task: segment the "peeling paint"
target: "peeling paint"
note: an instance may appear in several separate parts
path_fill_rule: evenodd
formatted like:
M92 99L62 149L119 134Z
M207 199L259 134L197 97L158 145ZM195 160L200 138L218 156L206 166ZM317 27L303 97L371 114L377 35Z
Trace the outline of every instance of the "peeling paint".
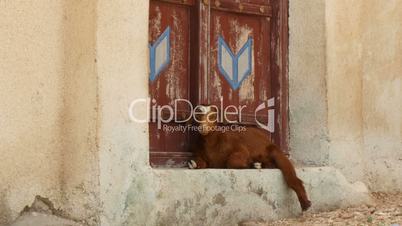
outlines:
M214 70L211 71L214 71L214 75L212 79L212 85L215 89L217 92L218 100L222 95L222 89L221 78L219 74ZM215 23L215 32L213 32L217 35L216 39L218 37L222 30L221 24L220 21L220 16L217 16L216 15L214 25ZM218 55L214 54L212 56L212 62L218 62L217 60L217 56ZM217 46L214 45L212 46L216 46L212 49L210 50L213 52L217 52Z
M243 46L245 42L246 43L253 31L248 25L240 25L237 19L233 19L229 21L230 25L230 29L231 27L230 33L233 33L236 38L235 51L236 54ZM251 75L246 79L243 82L240 88L239 89L239 95L240 101L244 101L247 103L246 104L251 102L255 100L254 91L254 85L255 74L254 76L255 68L255 63L252 63L252 67L253 67ZM254 53L254 47L252 50L252 62L255 62Z
M187 74L187 69L183 64L185 61L183 53L185 49L183 45L185 44L186 37L183 36L183 31L182 20L177 14L176 10L173 10L171 15L173 19L174 33L174 37L172 40L172 44L173 48L171 49L172 53L172 64L175 67L170 67L166 74L167 87L166 88L166 95L170 101L169 104L173 105L175 99L183 98L187 97L185 95L186 90L183 90L180 85L181 79L178 75Z
M151 23L152 24L154 25L150 28L150 32L151 32L155 34L160 34L161 32L161 22L162 16L160 8L157 6L156 8L155 6L156 13L157 11L157 16L155 17Z
M255 100L254 95L254 85L255 87L254 81L255 77L254 74L253 74L248 77L248 78L244 80L239 90L239 95L240 101L245 101L247 105L247 103L251 103ZM253 66L254 68L254 63Z

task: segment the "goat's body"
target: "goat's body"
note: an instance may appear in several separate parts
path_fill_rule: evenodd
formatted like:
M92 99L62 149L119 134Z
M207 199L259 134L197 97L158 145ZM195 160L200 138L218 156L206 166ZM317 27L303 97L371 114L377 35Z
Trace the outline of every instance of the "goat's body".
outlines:
M266 149L270 144L268 136L265 131L263 131L257 128L248 127L246 131L240 132L232 131L228 131L224 133L215 131L208 134L208 135L200 137L201 141L197 146L195 153L197 157L202 159L206 164L205 168L251 168L254 162L261 162L264 169L265 168L275 168L275 165ZM238 162L240 164L231 164L230 160ZM241 157L241 159L236 159L236 156Z
M297 177L293 166L285 154L269 141L268 134L263 130L253 127L247 127L246 131L239 132L235 131L228 131L224 132L214 131L208 133L207 135L201 136L199 142L194 146L195 160L197 168L221 168L240 169L253 168L253 164L257 162L261 164L262 168L280 168L288 185L291 188L296 192L303 210L308 209L311 204L307 197L302 181Z

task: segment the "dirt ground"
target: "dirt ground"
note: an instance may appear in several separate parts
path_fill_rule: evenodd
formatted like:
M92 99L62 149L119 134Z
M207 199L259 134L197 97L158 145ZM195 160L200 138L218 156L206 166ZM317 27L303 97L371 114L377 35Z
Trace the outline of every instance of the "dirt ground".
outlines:
M402 226L402 193L395 194L373 193L372 195L374 203L373 205L365 205L327 212L315 213L306 212L301 216L297 218L280 220L273 222L248 222L240 224L242 226L328 226L342 226L346 225L361 226ZM49 201L40 197L37 197L31 207L27 207L19 218L11 226L79 226L79 223L56 216L57 212Z
M327 212L315 213L306 212L300 217L292 219L286 219L268 223L258 222L249 222L242 225L247 226L324 226L328 225L339 226L349 225L358 226L402 226L402 193L395 194L373 193L372 196L375 203L372 205L365 205Z

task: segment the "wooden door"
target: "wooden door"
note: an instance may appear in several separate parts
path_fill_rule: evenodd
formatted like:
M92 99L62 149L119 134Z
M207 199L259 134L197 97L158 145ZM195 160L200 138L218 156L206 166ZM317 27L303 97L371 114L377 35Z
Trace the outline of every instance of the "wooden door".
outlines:
M260 124L269 125L269 120L274 120L271 131L267 131L272 141L280 146L283 150L287 151L287 20L287 2L278 0L242 0L238 1L226 0L219 0L210 2L208 19L204 22L208 23L209 45L207 52L202 54L208 61L209 68L208 73L204 74L205 80L201 89L203 99L201 102L219 106L222 102L225 109L228 105L245 106L240 117L229 119L240 121L239 124L253 125L257 127L257 120ZM256 113L256 109L264 103L265 107ZM270 113L274 113L274 117L268 117Z
M232 116L231 121L235 120L242 124L255 124L255 110L263 101L267 101L274 96L272 88L273 79L277 76L272 73L270 52L271 42L271 9L268 1L255 4L249 3L244 5L240 4L234 4L231 0L223 1L219 3L212 5L210 16L210 50L209 57L211 67L207 75L208 85L205 90L207 98L206 102L214 104L219 106L223 103L224 108L230 105L238 107L245 106L237 118ZM268 108L257 113L261 122L266 123Z
M246 106L242 111L240 124L257 126L256 119L263 124L268 124L268 118L273 119L273 132L269 133L272 141L286 151L288 138L287 115L287 0L218 0L214 1L202 0L197 1L167 0L151 0L150 15L150 44L158 42L158 38L162 36L166 27L170 27L170 48L171 60L169 65L155 78L155 72L151 72L150 89L150 96L160 104L170 104L176 98L184 98L190 100L194 105L201 104L211 104L220 106L223 100L223 109L229 105ZM181 167L193 155L187 150L191 135L187 133L167 133L157 129L156 124L150 122L151 166L165 166ZM183 106L180 110L183 115L188 115L188 110ZM240 120L239 116L233 116L230 120ZM265 104L263 109L255 113L256 109Z
M190 57L192 53L190 46L192 42L190 33L191 29L190 23L194 17L193 12L194 1L168 0L161 1L151 0L150 5L149 34L150 52L150 72L149 91L151 99L154 100L151 104L156 104L160 106L167 105L174 107L174 101L178 99L190 99ZM158 127L157 121L160 116L165 118L169 118L168 112L164 111L162 115L155 114L151 114L151 121L149 124L150 146L150 155L151 165L155 167L179 167L184 166L191 155L188 149L189 138L189 134L178 131L174 132L170 132ZM187 105L178 103L178 111L182 114L187 115L189 114ZM171 126L179 125L173 121L167 124Z

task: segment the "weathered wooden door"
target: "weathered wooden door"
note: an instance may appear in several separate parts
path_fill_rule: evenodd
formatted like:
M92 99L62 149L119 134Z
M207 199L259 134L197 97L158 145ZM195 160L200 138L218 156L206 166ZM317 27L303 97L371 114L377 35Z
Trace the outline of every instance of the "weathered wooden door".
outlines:
M272 141L280 146L283 150L287 151L287 105L287 0L219 0L213 1L151 0L150 19L150 43L156 42L166 28L170 26L170 47L171 61L165 70L159 74L155 81L150 80L150 95L157 100L158 104L168 104L175 98L186 98L194 104L211 104L225 108L230 105L245 106L242 111L241 120L238 124L257 125L256 121L264 125L269 125L269 117L272 122L270 135ZM151 165L156 166L182 166L191 155L188 151L189 133L166 133L157 129L155 123L150 123ZM239 120L241 116L232 116L231 120L235 119ZM182 109L184 115L188 114L188 109Z
M190 100L190 84L191 56L193 52L190 46L192 44L191 37L191 22L194 16L193 11L194 1L169 0L163 1L155 1L151 0L150 5L149 34L151 71L149 87L150 96L156 104L161 106L165 105L174 106L174 101L178 99ZM177 167L184 166L186 160L190 158L191 154L188 149L189 137L188 131L184 133L179 131L171 132L159 128L157 123L158 117L168 117L167 112L163 112L162 116L155 114L151 114L151 122L149 123L150 145L150 158L152 166L171 167ZM178 108L181 114L189 115L187 106L181 103ZM167 124L173 126L179 125L173 122Z

